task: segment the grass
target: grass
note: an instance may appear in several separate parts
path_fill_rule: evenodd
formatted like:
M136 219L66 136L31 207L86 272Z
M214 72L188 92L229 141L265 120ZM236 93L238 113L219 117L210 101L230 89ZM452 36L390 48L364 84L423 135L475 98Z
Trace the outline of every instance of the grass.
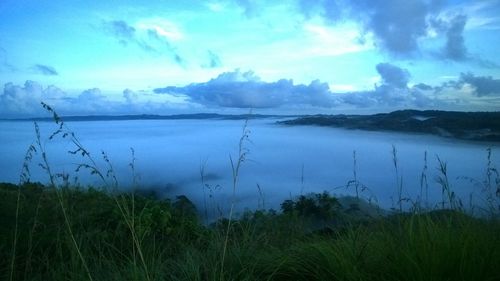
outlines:
M279 210L264 210L264 194L259 183L257 187L263 209L246 212L237 218L233 213L240 169L247 158L248 150L245 145L249 135L246 122L239 142L238 158L230 158L233 181L233 194L229 216L207 224L207 214L213 203L204 195L204 211L199 210L184 196L163 200L138 194L134 191L127 193L121 192L110 160L103 151L100 155L105 167L99 167L93 155L83 147L76 136L48 105L43 106L53 115L58 128L48 138L60 137L68 139L76 148L69 153L83 157L76 170L85 169L102 180L103 187L82 188L68 184L69 175L53 173L37 125L35 130L37 138L26 154L19 184L0 183L0 279L11 280L481 280L500 280L500 223L498 205L500 194L498 173L491 160L491 150L488 150L485 180L478 183L486 193L491 216L481 218L468 215L449 184L446 162L437 157L439 174L436 180L442 189L443 201L440 209L430 209L422 206L422 198L427 192L427 153L424 157L420 196L407 213L403 209L403 183L395 146L392 151L398 197L393 212L381 216L377 207L363 201L362 194L368 189L358 181L356 152L353 152L353 180L347 184L355 188L356 197L349 201L338 199L327 193L303 194L282 202ZM49 185L30 182L30 165L36 158L49 177ZM210 200L214 187L207 186L204 179L205 162L201 164L200 173L203 192L207 191ZM135 153L131 149L132 159L130 165L134 189L138 189L139 183L135 174Z
M228 280L499 280L500 276L497 266L500 262L500 221L475 218L458 211L434 211L422 214L396 214L383 217L355 220L337 200L326 193L303 196L284 203L281 212L259 210L247 213L231 222L230 233L226 233L230 221L222 219L210 225L201 224L193 205L184 197L173 200L159 200L128 194L121 197L124 204L135 204L134 214L136 233L147 268L134 261L133 237L115 202L115 195L92 189L64 188L59 190L38 184L29 183L21 186L6 184L0 185L0 195L3 199L0 212L0 274L7 279L11 273L14 280L88 280L87 270L80 259L67 230L64 217L60 210L57 192L63 196L73 236L80 249L92 278L96 280L215 280L222 278ZM15 268L11 271L9 250L12 246L13 230L16 220L19 224ZM18 219L15 215L17 191L21 190ZM221 257L227 242L226 253L223 269Z

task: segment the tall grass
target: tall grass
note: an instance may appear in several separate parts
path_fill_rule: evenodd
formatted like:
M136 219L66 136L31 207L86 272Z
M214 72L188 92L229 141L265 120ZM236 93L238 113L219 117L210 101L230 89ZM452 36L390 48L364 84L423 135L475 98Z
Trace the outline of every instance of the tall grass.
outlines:
M500 176L499 172L496 167L493 166L492 161L492 150L490 146L487 150L487 159L486 174L486 178L483 183L484 187L483 191L487 194L487 198L486 198L488 205L490 209L496 212L500 213L500 200L497 199L500 198Z
M85 270L89 280L93 281L93 279L86 261L80 249L80 246L76 240L73 231L64 201L63 195L56 182L56 176L59 176L65 178L63 174L57 175L52 172L52 171L45 148L41 141L40 130L38 125L35 121L36 142L42 161L39 165L47 174L49 176L50 186L54 188L58 201L60 207L64 218L64 220L69 236L81 262ZM56 124L61 123L62 128L63 124L58 117L54 111L54 117ZM50 111L52 110L48 105L44 104L43 105L46 109ZM51 138L55 135L53 134Z
M232 172L232 189L231 204L227 222L227 227L224 242L221 261L221 269L220 280L224 280L224 266L231 227L232 219L236 198L236 190L238 182L240 171L241 166L245 161L249 152L248 148L246 146L246 142L248 142L250 132L248 128L248 117L244 124L242 129L242 133L239 140L238 151L238 157L235 162L230 155L230 160Z
M420 176L420 194L418 202L418 203L419 212L422 207L428 208L429 197L428 196L428 189L429 187L427 175L428 171L427 151L425 151L424 154L424 162L423 169ZM425 189L425 200L423 199L423 195ZM421 202L425 202L425 206L421 206L424 204Z
M103 183L104 190L108 192L116 192L118 188L118 181L112 164L106 153L102 150L101 155L104 162L107 166L105 173L99 168L96 161L91 155L89 151L85 148L78 138L75 133L68 128L65 123L58 115L51 106L42 102L43 108L53 115L53 119L58 127L48 138L49 141L60 135L64 139L68 139L75 146L75 150L70 150L69 153L75 155L80 155L89 162L78 163L75 172L79 172L82 169L89 170L92 175L96 175ZM39 166L49 177L50 187L54 188L62 212L69 236L81 261L89 279L93 279L86 261L75 238L67 211L62 193L57 182L57 178L61 178L67 182L67 176L63 173L53 173L45 147L42 141L38 124L35 121L36 145L36 149L31 150L39 153L41 157L41 162ZM142 251L141 242L137 235L137 231L135 227L135 208L134 191L132 193L131 209L123 196L112 196L130 232L132 239L134 268L136 265L136 252L139 257L145 272L145 276L146 280L151 280L146 261ZM132 148L132 161L130 165L133 175L133 184L136 180L135 171L135 153ZM26 171L28 166L26 163Z
M391 156L392 154L392 160L395 171L397 195L397 204L399 209L399 213L403 211L403 202L408 200L406 199L408 198L403 198L403 177L400 173L399 161L397 155L398 157L396 146L392 144Z
M26 152L22 166L20 175L20 179L18 184L16 200L15 217L14 233L13 235L12 250L10 268L9 280L12 281L14 276L14 271L16 256L17 244L18 240L19 222L19 217L21 194L21 186L29 180L30 176L30 172L29 165L33 158L33 154L36 153L36 149L34 145L30 145Z

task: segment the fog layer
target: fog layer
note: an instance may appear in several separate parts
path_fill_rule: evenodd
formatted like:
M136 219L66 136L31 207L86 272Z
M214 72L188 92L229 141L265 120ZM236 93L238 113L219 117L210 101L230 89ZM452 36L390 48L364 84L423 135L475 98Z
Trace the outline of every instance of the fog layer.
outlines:
M452 190L468 205L471 198L480 205L484 197L480 183L486 179L487 159L487 148L492 146L492 165L498 167L500 163L497 149L494 144L459 141L424 135L360 131L308 126L287 127L274 124L275 119L248 121L249 138L242 143L248 154L241 167L236 192L238 210L261 207L278 209L281 201L301 194L326 191L339 195L355 195L355 187L347 184L354 179L354 170L359 183L361 196L376 202L385 208L396 207L398 198L398 181L403 183L403 197L415 200L420 196L431 206L439 203L442 199L440 186L436 180L441 174L438 170L437 156L447 164L448 177ZM95 159L102 172L106 173L108 167L102 159L101 151L105 152L110 160L117 177L120 188L126 190L132 188L134 173L138 184L135 188L163 197L185 195L195 202L200 210L207 209L213 214L228 210L232 191L232 174L230 158L237 162L239 141L242 135L244 120L145 120L141 121L111 121L71 122L67 124ZM18 183L26 148L35 141L34 125L30 122L5 122L0 122L0 181ZM80 185L102 186L102 182L87 171L74 172L78 163L87 163L83 157L67 153L76 147L65 139L57 138L48 142L47 138L57 127L51 122L41 122L40 129L52 170L56 173L69 173L71 181L77 180ZM40 156L35 156L31 163L31 181L48 182L48 177L38 166ZM132 158L131 147L135 153L134 171L131 168ZM397 171L393 159L393 145L396 149ZM428 186L421 181L422 173L426 175ZM423 158L427 154L427 171ZM356 167L354 168L354 150L356 155Z

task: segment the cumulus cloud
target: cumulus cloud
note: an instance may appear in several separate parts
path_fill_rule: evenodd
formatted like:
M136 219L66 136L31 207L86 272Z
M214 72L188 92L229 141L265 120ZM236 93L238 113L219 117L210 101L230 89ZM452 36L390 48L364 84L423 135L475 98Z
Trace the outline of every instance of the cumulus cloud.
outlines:
M437 13L441 9L440 1L410 0L405 1L397 0L361 0L357 1L335 0L298 0L298 6L300 11L308 18L316 14L333 23L346 18L353 19L359 23L364 30L364 33L373 33L376 45L381 49L395 56L407 56L411 55L419 50L418 40L423 37L427 36L429 22ZM364 34L361 34L361 40Z
M466 73L461 73L457 80L451 80L443 83L439 86L432 88L436 93L440 93L448 91L459 93L467 92L472 95L480 99L490 97L500 97L500 79L494 78L491 76L477 76L470 72Z
M54 67L49 66L47 65L37 64L32 67L32 68L35 72L43 75L50 76L55 76L59 75L59 74Z
M137 93L136 93L130 89L125 89L123 92L123 96L126 101L127 104L134 104L138 100L138 96Z
M369 91L359 91L339 94L331 91L328 84L315 79L309 84L294 84L292 80L283 79L273 82L264 82L253 72L249 71L245 72L238 70L223 73L205 83L196 83L181 87L167 87L153 90L159 94L185 95L193 102L208 106L213 106L240 108L252 108L307 107L330 108L342 105L349 105L358 107L385 106L429 107L437 104L433 91L422 84L417 87L407 88L410 75L407 70L388 63L381 63L375 66L381 77L382 84Z
M500 95L500 79L495 79L490 76L476 76L471 73L462 73L460 77L460 82L470 84L474 89L474 94L480 97L485 96Z
M350 1L351 9L351 16L358 19L362 24L365 30L374 34L378 45L383 49L394 55L409 55L418 50L418 39L427 35L428 24L427 19L434 11L436 7L423 0L409 0L405 1L393 0L362 0L360 1Z
M184 60L166 37L159 34L157 29L152 28L148 28L143 31L142 30L138 30L123 20L117 20L113 21L105 21L102 23L103 29L106 33L118 39L123 46L134 45L149 53L157 55L168 54L177 64L182 64Z
M375 66L377 71L380 75L385 85L397 88L407 88L407 84L410 77L410 73L407 70L391 64L389 63L380 63Z
M155 89L155 93L180 94L188 96L191 101L210 106L215 106L241 108L266 108L277 107L285 105L299 105L297 104L324 107L330 107L337 102L330 91L328 84L316 80L307 85L300 84L296 86L292 80L282 79L275 82L264 82L254 73L250 71L242 72L239 69L234 71L222 73L217 77L205 83L196 83L188 85L184 87L168 87Z
M80 95L78 95L77 99L79 106L86 108L92 108L92 112L97 107L99 107L106 98L101 92L102 91L98 88L91 88L93 89L88 89L83 91Z
M54 107L62 115L156 114L162 114L183 110L196 109L196 112L224 108L238 108L275 109L278 114L280 109L306 110L324 110L337 107L355 107L360 108L373 107L386 109L405 108L418 108L427 109L434 108L465 109L469 110L476 106L482 110L494 108L500 97L500 79L489 76L477 76L471 73L462 73L458 79L446 82L437 87L421 83L410 86L410 75L407 70L388 63L380 63L375 67L379 73L382 82L371 90L342 93L331 92L329 84L315 80L308 84L295 84L292 80L282 79L272 82L263 81L254 72L237 70L223 73L205 83L195 83L181 87L171 86L148 91L135 91L125 88L121 98L111 100L98 88L87 89L76 95L69 95L55 86L43 87L34 81L26 81L25 85L6 84L0 96L0 117L11 117L45 116L39 102L43 101Z
M345 103L359 107L381 106L394 107L409 107L428 108L436 106L442 103L436 97L434 88L425 84L418 84L412 87L408 87L408 83L411 76L408 70L399 67L389 63L380 63L376 65L376 69L379 74L382 81L381 85L376 85L374 90L357 92L352 92L342 96Z
M165 114L165 112L174 112L188 109L191 105L187 104L183 99L177 99L168 95L160 96L149 92L143 91L135 92L129 89L124 89L122 99L111 99L98 88L93 88L85 90L78 94L68 94L62 90L52 85L45 87L38 83L33 81L27 81L22 85L16 85L12 83L6 83L2 92L0 92L0 118L10 118L46 116L47 112L41 107L40 102L44 102L56 109L59 114L63 116L78 115L96 115L141 114Z
M449 28L446 33L446 38L447 38L445 47L444 51L445 57L454 60L464 60L467 56L467 51L464 38L463 33L467 20L467 16L463 15L457 15L451 20Z
M478 66L491 69L500 68L498 64L492 61L482 58L477 54L472 54L468 51L464 34L465 28L469 22L474 22L474 18L472 15L471 19L461 11L460 13L456 13L453 15L449 15L444 18L434 18L430 20L430 25L436 34L440 35L445 37L445 42L443 48L434 53L436 58L457 61L465 61L476 64ZM474 23L470 24L474 26Z
M29 115L39 114L43 112L40 106L40 101L53 102L61 100L65 97L65 93L57 87L51 86L44 88L39 84L33 81L26 81L23 86L15 85L12 83L8 83L4 85L3 93L0 96L0 108L3 115L12 116L19 114L31 114Z
M344 103L358 107L377 107L412 108L431 108L443 104L440 100L436 98L435 92L432 88L431 91L423 90L419 87L405 88L395 88L384 84L384 85L376 87L374 90L370 91L352 92L344 95L343 100Z
M444 58L455 60L462 60L468 57L463 33L468 17L460 13L450 19L440 18L440 12L446 8L446 1L418 0L363 0L355 1L333 0L296 0L300 11L307 19L317 14L332 23L337 22L341 19L352 19L358 22L364 30L360 37L360 42L364 42L363 36L369 33L374 35L376 46L394 56L399 57L411 56L421 51L419 44L420 39L428 37L431 30L435 31L440 36L445 37L446 42L441 55Z
M40 105L42 101L51 105L58 109L58 112L62 114L93 114L113 111L114 107L97 88L86 90L76 97L71 97L61 89L52 85L45 87L38 83L33 81L27 81L22 86L11 83L5 84L3 92L0 96L0 107L3 117L36 116L42 116L46 113Z

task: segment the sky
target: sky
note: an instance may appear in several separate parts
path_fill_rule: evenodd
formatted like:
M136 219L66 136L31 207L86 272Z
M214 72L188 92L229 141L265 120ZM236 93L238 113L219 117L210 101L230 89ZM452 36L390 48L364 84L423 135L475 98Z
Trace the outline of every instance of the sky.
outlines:
M0 5L0 88L0 117L7 118L39 116L44 114L40 101L50 104L62 115L168 114L204 112L237 113L255 112L269 114L325 114L386 112L399 109L431 109L473 111L497 111L500 106L500 0L465 1L461 0L286 0L282 1L244 0L177 1L169 0L100 1L52 0L1 0Z

